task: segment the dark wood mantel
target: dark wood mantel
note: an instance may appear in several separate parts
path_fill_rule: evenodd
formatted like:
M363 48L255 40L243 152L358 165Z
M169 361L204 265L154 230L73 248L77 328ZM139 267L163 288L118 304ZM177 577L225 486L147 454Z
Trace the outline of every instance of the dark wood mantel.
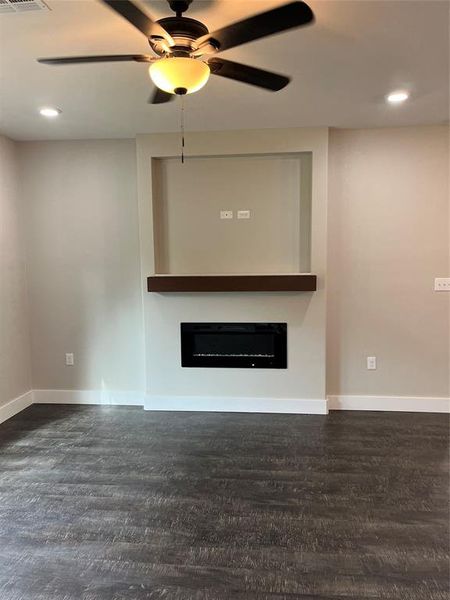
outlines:
M147 287L149 292L273 292L280 291L309 292L317 290L317 279L316 275L299 273L301 274L236 275L155 275L147 278Z

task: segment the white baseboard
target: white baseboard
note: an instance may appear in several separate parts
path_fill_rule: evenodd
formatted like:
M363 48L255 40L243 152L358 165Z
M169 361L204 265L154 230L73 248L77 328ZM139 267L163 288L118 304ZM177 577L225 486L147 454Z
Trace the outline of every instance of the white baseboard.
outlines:
M370 411L388 411L411 412L446 413L450 413L450 398L446 397L425 397L391 396L330 395L328 398L328 406L329 410L347 410Z
M30 390L20 396L13 399L2 406L0 406L0 424L12 417L26 408L32 404L33 404L33 391Z
M329 410L384 411L442 413L450 413L450 398L439 397L377 396L347 395L329 395L328 400L312 399L228 397L174 396L151 396L138 391L72 390L31 390L0 407L0 424L34 403L106 405L115 406L143 406L145 410L162 411L246 412L251 413L326 414Z
M144 393L137 391L121 391L99 390L34 390L34 403L76 404L127 406L143 406L144 402Z
M318 414L328 414L327 400L314 399L271 398L231 397L174 396L158 396L146 395L143 409L157 411L190 411L223 412L266 413Z

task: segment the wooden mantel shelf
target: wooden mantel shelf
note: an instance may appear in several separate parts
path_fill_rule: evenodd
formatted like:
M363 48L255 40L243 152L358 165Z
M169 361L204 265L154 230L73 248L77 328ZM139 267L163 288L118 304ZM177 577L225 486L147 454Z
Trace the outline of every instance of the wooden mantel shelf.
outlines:
M317 279L316 275L305 273L295 274L272 274L250 275L239 274L221 275L155 275L147 278L148 292L268 292L281 291L296 292L315 291L317 287Z

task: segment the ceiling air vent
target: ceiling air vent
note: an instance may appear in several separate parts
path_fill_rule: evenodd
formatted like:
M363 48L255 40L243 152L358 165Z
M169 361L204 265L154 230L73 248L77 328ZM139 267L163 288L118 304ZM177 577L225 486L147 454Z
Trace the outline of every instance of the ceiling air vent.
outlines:
M0 0L0 14L26 12L40 10L49 10L49 8L43 0Z

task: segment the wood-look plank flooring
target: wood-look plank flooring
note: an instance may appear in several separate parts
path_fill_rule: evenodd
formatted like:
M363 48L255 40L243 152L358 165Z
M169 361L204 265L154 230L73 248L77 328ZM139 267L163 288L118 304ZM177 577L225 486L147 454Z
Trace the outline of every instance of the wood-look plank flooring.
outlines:
M0 600L295 600L449 600L449 541L448 416L433 414L335 412L327 416L200 413L150 413L137 408L35 405L0 426Z

